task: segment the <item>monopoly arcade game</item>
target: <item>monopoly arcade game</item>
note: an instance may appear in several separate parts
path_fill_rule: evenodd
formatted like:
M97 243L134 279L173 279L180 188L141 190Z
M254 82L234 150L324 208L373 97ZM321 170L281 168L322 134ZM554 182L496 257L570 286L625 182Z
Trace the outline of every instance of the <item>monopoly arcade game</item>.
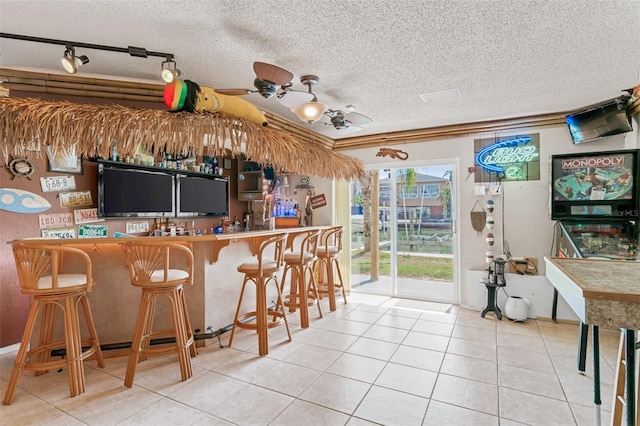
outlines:
M556 256L563 257L640 260L639 245L639 226L638 222L640 193L640 149L551 156L551 218L557 220L555 228ZM578 369L584 373L585 365L588 325L582 324L580 336L580 345L578 357ZM552 320L556 319L557 298L558 294L557 289L554 293Z

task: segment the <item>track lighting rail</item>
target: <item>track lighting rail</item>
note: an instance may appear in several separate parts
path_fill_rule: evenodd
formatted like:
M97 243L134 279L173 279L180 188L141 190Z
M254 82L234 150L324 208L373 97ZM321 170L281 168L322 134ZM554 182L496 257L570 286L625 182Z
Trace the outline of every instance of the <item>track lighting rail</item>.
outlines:
M29 36L0 32L0 38L4 38L18 40L66 46L70 45L76 48L82 48L123 53L128 53L130 56L146 58L151 56L165 58L168 60L173 60L175 54L162 52L148 51L144 48L140 47L129 46L125 48L112 46L63 40Z

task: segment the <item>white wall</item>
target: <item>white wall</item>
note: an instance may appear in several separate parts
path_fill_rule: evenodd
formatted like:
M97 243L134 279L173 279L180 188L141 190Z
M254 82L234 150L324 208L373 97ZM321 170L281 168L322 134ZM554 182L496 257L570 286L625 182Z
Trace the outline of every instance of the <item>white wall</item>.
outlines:
M496 239L494 254L501 254L502 225L504 220L504 237L508 242L513 256L538 257L540 275L545 275L544 256L551 254L554 222L549 217L549 159L551 155L578 152L586 152L632 148L638 145L638 125L634 132L603 140L576 145L572 143L568 129L564 124L552 127L538 128L524 128L497 134L500 137L540 133L540 181L508 182L504 184L504 217L501 218L502 200L496 196L492 197L496 204L494 215L496 225L493 231ZM425 162L457 163L459 172L453 188L458 195L457 209L459 252L456 278L460 298L459 303L464 306L475 306L484 302L470 299L469 286L478 286L478 282L469 282L468 271L486 269L484 257L487 246L485 240L486 230L479 235L472 229L469 213L478 199L484 207L487 197L475 197L473 176L467 176L467 168L474 166L474 139L496 137L495 133L470 135L466 137L393 146L407 152L409 156L408 161L390 160L385 157L375 157L380 147L375 147L342 151L341 153L361 159L369 169L391 167L412 167ZM548 287L545 291L552 293L551 283L547 283ZM575 319L570 316L562 319Z

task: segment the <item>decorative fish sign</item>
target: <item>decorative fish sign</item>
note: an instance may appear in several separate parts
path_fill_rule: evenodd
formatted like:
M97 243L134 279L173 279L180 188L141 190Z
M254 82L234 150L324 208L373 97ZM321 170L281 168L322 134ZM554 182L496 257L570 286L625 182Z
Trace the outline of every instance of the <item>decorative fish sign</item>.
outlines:
M204 111L217 112L228 114L246 119L251 122L264 126L268 125L266 117L252 104L239 97L226 95L217 92L212 88L198 85L198 84L188 80L183 81L176 79L171 83L167 84L164 89L164 102L168 109L172 111L200 112Z
M379 152L375 155L381 157L383 157L388 156L392 158L398 159L403 161L408 159L409 155L408 153L398 149L386 148L380 148Z

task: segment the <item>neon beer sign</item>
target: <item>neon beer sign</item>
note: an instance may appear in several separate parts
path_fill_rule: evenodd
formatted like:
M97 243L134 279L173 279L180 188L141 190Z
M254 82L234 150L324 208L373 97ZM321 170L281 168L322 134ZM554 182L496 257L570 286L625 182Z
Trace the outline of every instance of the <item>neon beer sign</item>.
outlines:
M539 153L537 147L533 145L527 145L531 140L531 136L522 136L502 141L485 147L478 152L475 157L476 164L490 172L503 173L505 164L520 163L524 163L533 161L539 157Z

